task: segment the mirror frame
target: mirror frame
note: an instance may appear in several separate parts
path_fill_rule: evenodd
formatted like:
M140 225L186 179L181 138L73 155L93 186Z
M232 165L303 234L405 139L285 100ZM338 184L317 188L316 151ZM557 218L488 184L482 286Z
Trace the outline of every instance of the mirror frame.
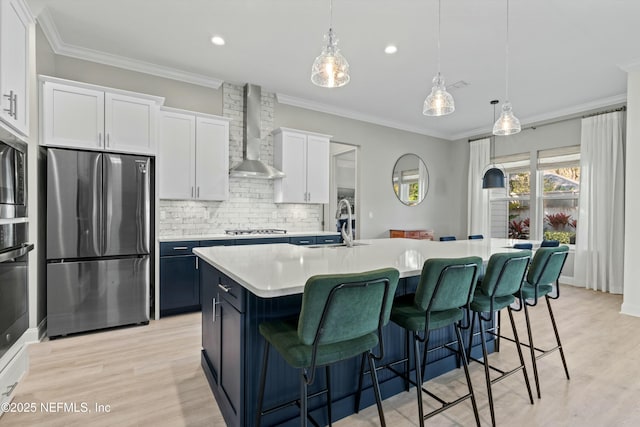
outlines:
M406 153L400 156L399 156L394 165L392 172L392 188L394 193L399 201L406 206L410 206L411 207L420 205L426 198L429 188L430 184L430 180L429 171L424 161L421 157L414 153ZM394 177L396 173L396 169L400 161L407 156L412 156L414 157L423 164L426 175L426 188L420 190L421 194L421 197L419 201L414 203L402 200L394 185Z

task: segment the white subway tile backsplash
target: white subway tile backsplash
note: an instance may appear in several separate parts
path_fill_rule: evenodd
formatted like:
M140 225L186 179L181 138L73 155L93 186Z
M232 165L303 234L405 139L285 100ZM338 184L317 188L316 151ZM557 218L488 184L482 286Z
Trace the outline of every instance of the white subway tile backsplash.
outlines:
M277 204L273 203L273 181L259 179L229 178L229 201L197 201L161 200L159 210L159 235L163 237L177 237L189 235L222 233L227 229L256 228L281 228L291 231L318 231L322 229L323 212L322 205L313 205ZM243 86L223 83L223 115L231 119L230 130L229 156L231 165L242 160L243 146ZM273 138L270 134L273 128L275 94L263 91L261 102L261 134L263 141L261 148L261 159L269 164L273 164Z

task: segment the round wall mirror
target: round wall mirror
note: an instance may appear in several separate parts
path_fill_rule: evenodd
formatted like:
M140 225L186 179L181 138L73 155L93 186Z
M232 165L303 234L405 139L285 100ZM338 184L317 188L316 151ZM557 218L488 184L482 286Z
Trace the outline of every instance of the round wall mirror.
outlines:
M408 206L414 206L420 204L426 196L429 184L429 175L425 163L419 156L409 153L401 156L396 162L393 170L392 183L395 194L402 203Z

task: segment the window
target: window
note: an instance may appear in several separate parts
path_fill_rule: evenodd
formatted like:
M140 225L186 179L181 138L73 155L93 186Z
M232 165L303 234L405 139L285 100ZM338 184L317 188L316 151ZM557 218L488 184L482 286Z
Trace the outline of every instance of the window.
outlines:
M538 177L540 181L542 209L543 216L542 221L543 239L548 240L558 240L562 243L571 244L575 243L575 239L577 227L578 207L578 202L580 187L580 160L579 147L568 147L562 149L542 151L538 155Z
M562 243L571 244L575 243L576 229L578 225L578 202L580 187L580 159L579 146L574 146L536 152L536 159L530 159L529 154L520 154L495 159L495 163L504 169L508 184L507 189L492 189L490 195L491 217L491 236L515 239L558 240ZM532 173L537 174L532 178Z
M518 239L528 239L530 235L530 202L531 198L530 161L528 155L518 155L496 159L496 164L504 168L509 188L503 189L492 189L490 197L491 201L491 237L498 237Z

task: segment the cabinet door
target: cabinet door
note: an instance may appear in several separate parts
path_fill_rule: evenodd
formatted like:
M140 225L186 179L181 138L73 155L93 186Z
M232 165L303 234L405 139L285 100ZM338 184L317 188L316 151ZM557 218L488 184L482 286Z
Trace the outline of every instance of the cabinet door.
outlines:
M189 256L160 257L160 307L161 313L170 310L175 310L193 308L200 304L199 276L196 266L196 257L194 255Z
M200 200L228 200L228 178L229 174L228 159L228 121L198 117L196 121L196 154L195 163L196 185L196 198Z
M0 118L23 135L28 136L28 118L29 106L28 102L29 42L29 31L30 19L17 0L3 0L0 4L0 90L2 97L0 101Z
M286 176L280 179L276 179L274 183L275 203L305 203L307 190L306 187L306 143L307 137L304 133L287 132L278 135L274 149L274 166L284 172Z
M155 130L158 107L154 101L118 94L107 93L105 95L105 148L114 151L147 154L156 154L156 139Z
M195 173L194 169L195 153L196 120L193 115L170 112L161 112L160 140L158 158L159 195L160 199L191 199L195 197Z
M103 148L104 112L104 92L54 83L45 82L43 86L43 123L42 144L78 148L99 149Z
M307 183L307 202L312 203L329 203L329 140L324 137L309 135L307 139L307 173L306 177Z
M211 266L207 263L202 262L199 271L201 287L202 321L202 346L211 365L213 375L216 382L219 383L220 367L221 332L219 290L218 286L219 280L219 273Z
M243 315L238 311L222 296L220 303L220 320L221 342L225 344L221 346L219 380L219 385L228 399L222 404L230 406L237 418L241 417L240 411L242 407L243 359L239 357L242 353L243 327L242 323L243 319Z

